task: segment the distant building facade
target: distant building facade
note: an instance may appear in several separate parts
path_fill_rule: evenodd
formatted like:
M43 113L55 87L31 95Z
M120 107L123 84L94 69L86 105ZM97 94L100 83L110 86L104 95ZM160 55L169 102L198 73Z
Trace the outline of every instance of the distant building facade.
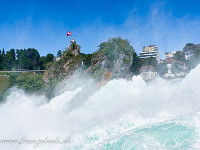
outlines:
M143 66L139 69L141 77L145 80L149 80L155 78L158 74L154 68L150 65L145 65L147 66Z
M193 55L194 51L196 50L200 51L200 44L196 44L198 45L193 45L184 47L183 50L184 55L185 53L185 58L186 60L190 60L192 55Z
M185 64L184 62L175 60L174 58L168 58L165 62L167 66L168 71L165 75L166 78L172 78L179 77L183 77L188 73L188 69ZM176 65L176 69L175 67Z
M165 59L172 58L173 58L176 52L177 51L172 51L174 52L165 52Z
M59 61L60 59L60 57L55 57L55 61Z
M148 58L152 57L157 59L158 63L160 63L160 56L158 52L158 46L154 45L151 45L147 46L143 46L142 51L139 55L139 58Z
M189 47L183 49L183 53L185 54L185 58L186 60L190 60L192 55L193 55L193 50Z

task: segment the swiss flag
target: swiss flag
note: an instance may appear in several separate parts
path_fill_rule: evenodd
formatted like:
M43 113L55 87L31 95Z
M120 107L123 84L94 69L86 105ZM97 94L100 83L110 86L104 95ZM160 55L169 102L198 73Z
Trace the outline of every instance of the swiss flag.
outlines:
M70 30L67 34L67 36L70 36L71 35L71 31Z

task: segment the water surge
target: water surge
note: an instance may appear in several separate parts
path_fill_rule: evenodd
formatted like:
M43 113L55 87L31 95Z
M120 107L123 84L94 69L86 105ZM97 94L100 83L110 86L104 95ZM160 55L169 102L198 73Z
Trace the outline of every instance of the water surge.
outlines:
M200 106L200 64L183 79L181 80L168 81L158 78L148 84L139 76L134 76L130 82L124 79L112 80L98 90L94 85L88 85L88 80L84 81L79 84L74 84L72 89L64 88L65 84L62 85L65 90L61 92L55 97L49 101L44 97L40 97L33 95L28 95L21 90L12 87L10 94L7 98L6 102L0 106L0 141L7 139L15 140L30 139L54 139L59 138L60 140L70 138L70 142L64 145L60 144L56 145L42 144L37 147L37 149L59 150L70 149L122 149L200 149L200 143L199 138L200 132L200 114L199 110ZM30 143L25 145L10 145L0 144L0 149L22 150L35 149L34 145Z

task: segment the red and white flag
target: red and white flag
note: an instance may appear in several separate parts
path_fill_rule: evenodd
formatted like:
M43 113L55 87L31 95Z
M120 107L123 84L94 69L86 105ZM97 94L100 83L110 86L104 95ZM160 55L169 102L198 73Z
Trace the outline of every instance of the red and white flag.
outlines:
M67 34L67 36L70 36L71 35L71 31L70 30Z

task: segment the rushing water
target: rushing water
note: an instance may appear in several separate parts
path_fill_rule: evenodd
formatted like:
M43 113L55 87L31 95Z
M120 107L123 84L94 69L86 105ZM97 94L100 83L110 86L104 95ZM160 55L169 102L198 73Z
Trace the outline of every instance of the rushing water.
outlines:
M42 150L63 150L70 149L74 150L85 149L97 149L101 150L106 149L120 150L137 149L141 150L146 149L151 149L155 150L162 149L177 149L200 149L200 114L199 110L200 106L200 65L187 75L185 79L172 82L163 80L159 78L148 84L143 81L140 76L134 77L130 82L122 79L118 80L112 80L99 89L94 86L87 80L80 82L74 82L73 89L65 88L63 83L56 96L49 103L45 97L40 97L26 94L21 90L13 88L5 103L0 105L0 149L17 150L41 149ZM27 140L33 140L37 141L46 139L55 139L64 140L70 138L69 144L41 144L37 145L32 143L20 145L2 143L2 140L15 140L20 141Z

